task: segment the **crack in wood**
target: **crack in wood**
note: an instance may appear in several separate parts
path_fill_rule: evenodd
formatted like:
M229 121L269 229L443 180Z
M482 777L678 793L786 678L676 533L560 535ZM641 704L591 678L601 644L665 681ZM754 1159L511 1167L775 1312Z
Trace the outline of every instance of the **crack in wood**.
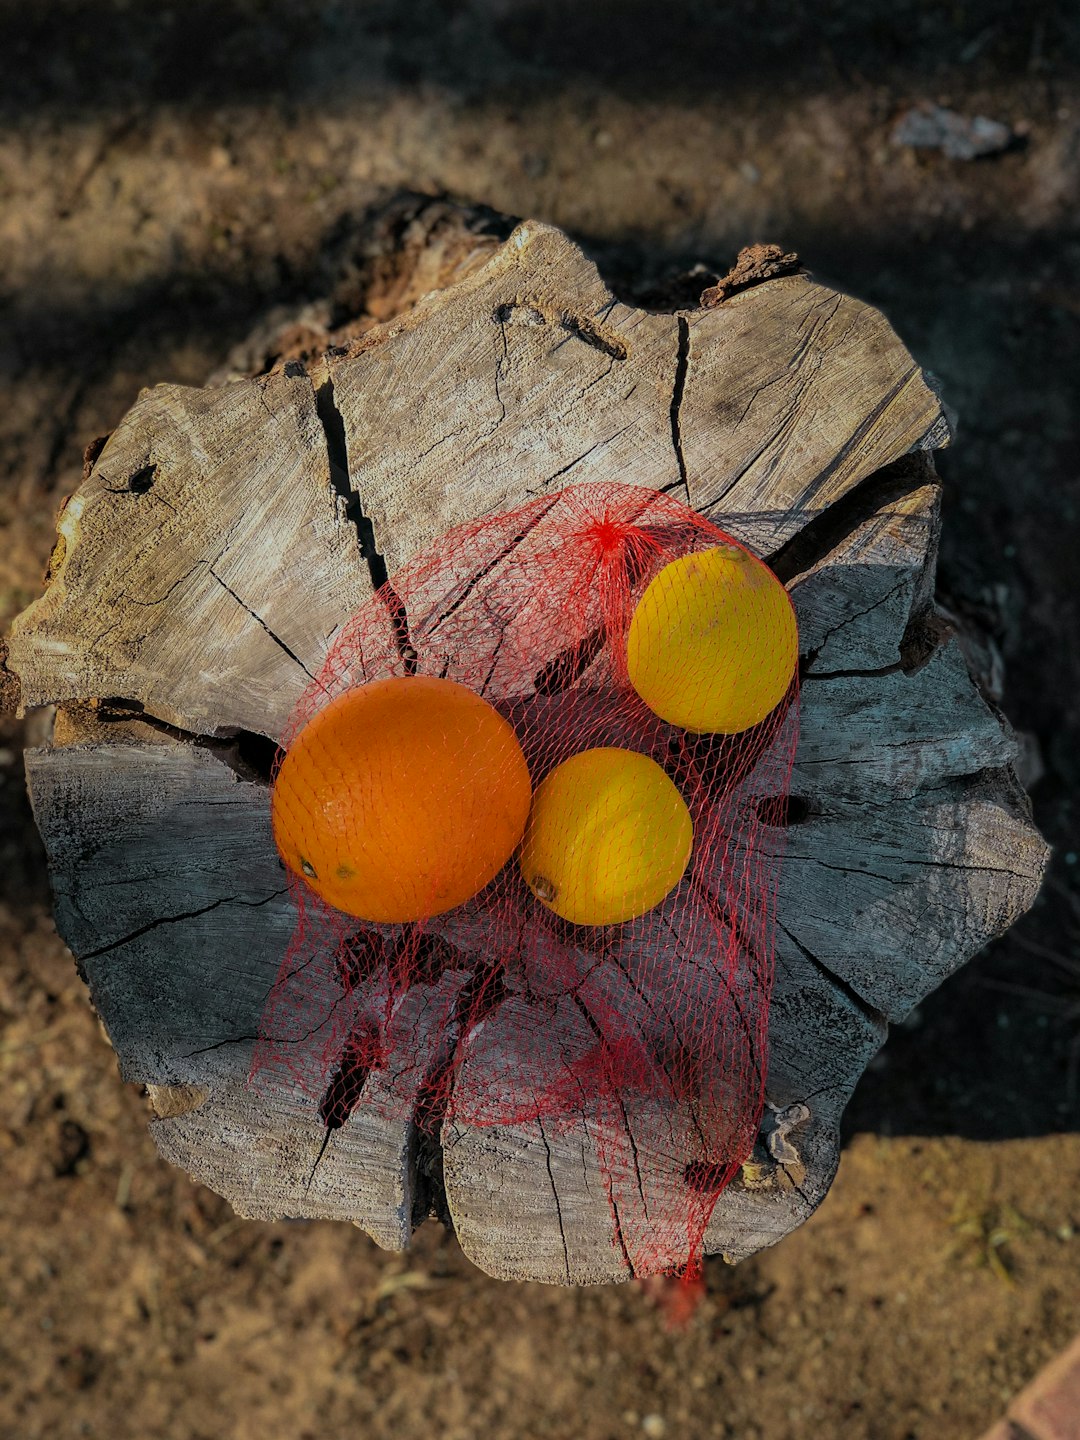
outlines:
M797 861L816 864L823 868L846 875L852 878L862 877L875 879L891 885L902 885L912 883L904 877L899 875L889 876L865 868L831 864L814 856L798 855L790 853L784 858L792 862ZM916 863L905 859L903 863Z
M858 620L872 614L896 595L909 583L909 574L903 574L885 594L879 596L863 609L845 616L827 629L818 644L800 659L800 678L810 678L813 673L810 669L833 636ZM862 672L856 670L827 672L817 672L822 675L837 679L841 674L852 675L861 673L879 675L901 668L903 663L898 659L892 666L878 667Z
M373 585L377 591L387 581L387 569L385 561L376 544L373 523L363 510L359 493L351 486L345 422L336 402L332 377L329 373L315 391L316 415L323 431L327 454L331 488L341 504L343 514L356 531L359 550L368 565Z
M409 1123L409 1145L407 1159L409 1184L412 1194L411 1222L414 1230L431 1214L449 1229L453 1228L445 1186L443 1128L456 1061L456 1053L461 1036L448 1038L447 1048L433 1060L417 1090Z
M413 1125L410 1131L407 1163L412 1199L410 1222L415 1231L429 1216L435 1219L451 1232L454 1228L447 1197L444 1173L444 1154L441 1125L437 1133L426 1130L420 1126Z
M571 1275L569 1253L558 1190L553 1173L551 1148L544 1129L542 1117L537 1116L537 1125L545 1150L546 1168L555 1204L558 1227L563 1250L565 1271L567 1284L571 1284Z
M633 1162L636 1184L645 1220L649 1222L649 1209L643 1186L638 1150L622 1096L616 1089L614 1097L621 1115ZM578 994L571 992L570 998L600 1045L605 1045L603 1033L588 1007ZM614 1214L619 1241L632 1275L637 1274L625 1245L614 1197L612 1176L605 1174L605 1183Z
M506 316L502 313L504 306L496 310L494 317L499 325L502 348L502 354L496 358L494 377L494 384L495 396L500 408L500 415L486 433L478 439L482 440L489 437L505 420L507 412L505 403L502 396L500 384L503 372L503 367L509 365L508 342L506 331Z
M609 359L607 367L583 388L579 399L583 401L590 390L602 382L607 380L611 374L617 360L613 357Z
M809 950L778 919L777 926L806 961L825 977L875 1028L884 1031L882 1044L888 1032L888 1019L886 1013L875 1006L861 995L850 982L841 977Z
M360 1101L362 1091L372 1067L366 1058L372 1038L369 1030L362 1029L350 1033L343 1048L337 1068L330 1077L318 1107L319 1117L328 1131L342 1128Z
M74 702L61 708L71 717L89 711L89 718L107 731L109 727L135 723L181 743L212 754L245 782L268 786L280 749L272 738L253 731L233 730L223 734L209 735L187 730L148 711L142 703L125 697L107 697L94 702ZM205 798L199 804L228 806L235 803L231 798L213 799Z
M164 926L195 918L210 912L226 904L235 904L248 908L258 908L287 893L287 887L255 901L245 901L236 896L221 897L212 903L193 910L173 915L160 917L113 941L92 951L83 953L80 957L81 962L93 960Z
M764 558L776 575L788 585L820 564L864 523L872 519L889 504L907 498L915 491L936 480L930 458L922 451L902 457L868 476L806 523L795 535L777 550Z
M681 412L688 372L690 349L690 331L688 319L680 313L677 317L678 327L678 344L675 373L670 410L670 424L672 441L681 483L689 494L688 474L682 445L681 428Z
M321 1143L305 1185L305 1194L309 1194L314 1181L317 1170L329 1147L334 1131L331 1127L326 1127Z
M261 1031L257 1033L249 1033L227 1036L210 1044L198 1047L184 1054L183 1059L191 1059L196 1056L211 1053L229 1046L257 1042L276 1045L303 1045L329 1023L348 996L343 992L332 1003L328 1011L309 1029L301 1035L291 1036L267 1035Z
M605 1177L605 1187L612 1218L613 1236L629 1275L634 1278L636 1274L626 1242L623 1223L618 1204L611 1188L610 1178Z
M865 750L850 756L826 755L815 758L797 758L796 764L799 771L845 766L864 766L874 751L891 750L912 750L919 752L929 744L935 744L941 741L947 741L951 738L947 733L941 736L929 738L925 735L916 734L897 741L888 741L878 738L874 738L870 752ZM878 672L870 672L869 679L878 678Z
M469 597L480 583L487 578L546 517L550 511L559 502L560 496L554 495L547 506L537 511L521 529L515 533L487 564L471 575L459 593L434 621L425 626L429 642L439 629L460 607Z
M216 572L210 564L207 571L211 576L241 607L247 614L253 618L279 648L302 669L309 679L315 679L312 673L299 657L271 628L261 616L247 604L242 599Z
M716 511L770 447L782 444L786 437L798 424L798 412L794 408L786 412L774 429L768 432L761 443L719 493L709 501L709 511ZM777 463L775 458L766 473L770 473ZM801 391L797 390L796 401Z
M800 664L800 678L801 682L816 681L830 681L839 679L858 678L876 679L885 678L898 673L906 673L906 668L902 659L891 664L867 669L844 669L832 671L822 671L804 670Z
M826 295L809 311L798 327L802 337L786 363L772 379L755 388L731 428L736 430L746 422L751 409L759 403L761 396L775 386L785 386L802 366L809 348L820 332L830 324L841 304L843 297ZM785 402L785 408L799 408L808 384L820 369L821 357L819 352L815 357L816 361L811 374L797 379L795 391ZM828 315L820 316L817 312L830 306Z
M905 855L898 863L903 865L933 870L946 869L1007 876L1015 878L1017 874L1016 870L975 864L969 864L944 858L922 859ZM787 854L787 859L814 863L824 868L836 871L853 877L864 876L881 880L891 884L911 884L904 876L888 876L862 868L831 864L816 857ZM955 833L950 830L945 833Z
M566 309L559 315L556 322L567 332L566 338L553 348L558 349L570 339L577 339L617 361L625 360L629 353L628 347L616 334L601 327L587 317ZM611 305L606 312L610 313Z
M632 428L632 424L628 424L609 436L595 442L581 454L548 477L544 482L543 488L548 488L557 480L574 468L597 450L610 445Z
M363 510L359 492L351 485L345 420L336 402L332 376L328 373L315 392L316 413L324 434L331 487L341 506L343 514L356 531L359 551L368 566L373 587L389 610L395 640L407 674L416 674L418 656L410 640L408 615L405 606L389 582L385 556L378 550L372 521Z
M204 558L200 558L193 563L189 569L172 582L163 594L152 599L140 599L127 593L126 590L116 597L117 610L122 600L141 608L154 608L168 600L178 588L194 575L197 570L204 566L208 568L211 563ZM117 620L92 643L95 647L109 630L121 622Z

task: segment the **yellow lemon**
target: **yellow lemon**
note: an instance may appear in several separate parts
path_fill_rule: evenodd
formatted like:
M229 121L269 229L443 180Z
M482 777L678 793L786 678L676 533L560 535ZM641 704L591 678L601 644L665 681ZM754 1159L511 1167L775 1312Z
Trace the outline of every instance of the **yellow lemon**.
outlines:
M784 586L766 565L736 546L721 546L675 559L653 578L635 608L628 634L628 666L630 682L646 705L662 719L692 731L732 734L746 730L764 719L785 696L797 663L798 643L796 617Z
M562 918L583 925L615 924L638 917L658 904L677 885L686 868L692 848L693 827L689 811L675 785L659 765L643 754L615 747L601 747L575 754L552 771L536 790L520 856L521 875L536 897Z

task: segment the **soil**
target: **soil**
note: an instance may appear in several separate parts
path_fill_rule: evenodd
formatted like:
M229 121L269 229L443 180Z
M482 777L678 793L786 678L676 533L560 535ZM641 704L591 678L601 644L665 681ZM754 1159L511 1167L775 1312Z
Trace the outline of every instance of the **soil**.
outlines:
M115 425L144 383L201 383L270 310L335 293L363 268L367 218L400 191L448 195L567 227L625 295L665 294L696 261L700 285L726 273L741 245L772 241L827 281L881 306L960 416L957 443L939 462L947 487L940 591L951 608L980 618L1005 661L1004 708L1042 756L1034 813L1057 850L1050 882L1034 912L941 989L890 1039L852 1101L839 1179L814 1219L778 1247L734 1269L710 1261L703 1300L673 1329L671 1295L634 1286L577 1291L498 1283L473 1270L444 1231L429 1223L406 1256L386 1256L350 1226L248 1223L154 1156L142 1095L125 1085L51 919L47 877L22 784L22 722L0 717L0 1249L0 1432L19 1437L462 1437L731 1437L953 1440L977 1434L1080 1325L1080 914L1076 816L1080 761L1080 595L1075 580L1080 498L1080 15L1067 4L764 1L753 9L693 0L415 0L307 0L189 0L174 7L109 0L0 5L0 50L10 61L0 102L0 367L0 626L38 593L60 500L78 484L83 446ZM893 143L896 119L923 102L1008 124L1006 149L970 162Z

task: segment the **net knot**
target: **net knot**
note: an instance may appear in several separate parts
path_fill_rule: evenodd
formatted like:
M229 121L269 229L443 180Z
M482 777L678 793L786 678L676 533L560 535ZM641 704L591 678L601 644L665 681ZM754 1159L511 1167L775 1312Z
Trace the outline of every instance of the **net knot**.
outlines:
M595 521L585 533L600 550L606 554L622 548L633 528L624 522L606 516Z

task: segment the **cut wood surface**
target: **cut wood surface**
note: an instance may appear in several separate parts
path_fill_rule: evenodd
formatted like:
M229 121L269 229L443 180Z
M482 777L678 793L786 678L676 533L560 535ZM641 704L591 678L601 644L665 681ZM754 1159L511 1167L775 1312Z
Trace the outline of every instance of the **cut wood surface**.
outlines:
M783 1237L822 1201L839 1160L839 1118L857 1080L893 1023L1033 903L1047 856L1012 768L1017 743L969 675L959 643L932 604L940 494L929 453L949 436L936 392L879 313L800 274L780 275L695 311L654 315L615 300L588 259L558 230L526 222L506 240L449 244L454 283L330 349L324 359L200 391L165 385L142 392L63 513L47 591L14 625L9 658L26 706L59 706L53 744L28 754L30 792L49 856L60 930L78 960L128 1079L150 1087L158 1149L252 1217L315 1216L354 1220L386 1247L401 1248L432 1207L448 1212L465 1252L492 1275L574 1283L628 1278L589 1125L445 1126L438 1143L380 1108L377 1070L347 1123L328 1136L308 1096L246 1084L259 1018L296 920L270 834L266 758L343 624L371 593L383 563L391 573L452 525L582 480L613 480L671 491L767 557L789 588L799 616L803 675L801 728L782 877L765 1114L758 1146L713 1212L706 1248L737 1260ZM417 990L415 1032L418 1053L434 1045Z

